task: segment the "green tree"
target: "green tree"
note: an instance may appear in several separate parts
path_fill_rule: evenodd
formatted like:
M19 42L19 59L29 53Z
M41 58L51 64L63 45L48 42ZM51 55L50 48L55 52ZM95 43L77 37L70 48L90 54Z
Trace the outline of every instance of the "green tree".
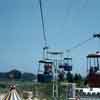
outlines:
M22 80L26 80L31 81L36 79L36 76L35 75L31 73L26 72L22 74Z
M74 82L82 81L82 76L81 75L76 73L74 76Z
M66 73L68 74L66 75L67 77L67 81L69 82L73 82L74 81L73 78L74 80L73 75L70 71Z
M10 79L21 79L21 74L22 76L21 72L15 69L13 70L12 70L7 73L7 77Z

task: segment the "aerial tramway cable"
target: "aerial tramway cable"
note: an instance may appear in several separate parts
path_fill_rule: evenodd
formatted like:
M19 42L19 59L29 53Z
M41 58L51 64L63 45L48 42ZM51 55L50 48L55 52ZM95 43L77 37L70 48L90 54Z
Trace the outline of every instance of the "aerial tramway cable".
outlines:
M83 41L79 43L74 46L70 47L72 48L66 49L67 57L69 57L69 53L75 49L76 49L84 45L88 42L94 38L94 36L89 38L88 39Z
M70 50L72 50L80 47L87 43L89 41L93 39L93 37L90 37L90 38L86 40L81 42L74 46L66 50L72 51Z
M82 46L91 40L95 38L96 38L100 39L100 33L95 33L97 34L93 34L93 36L84 41L83 41L72 47L66 50L68 52L73 51L71 50L76 49Z
M39 0L39 4L41 17L42 28L43 32L43 36L45 47L49 46L47 44L47 40L45 27L44 20L43 11L42 6L42 2L43 1Z
M47 59L47 55L48 47L47 39L45 26L43 13L42 2L43 1L39 0L39 4L41 17L41 21L43 34L44 43L43 52L43 59Z
M41 21L43 34L44 44L44 48L42 49L48 49L48 46L47 39L45 26L43 13L42 2L43 1L39 0L39 4L41 17ZM67 52L82 46L83 45L92 39L94 37L91 38L90 36L90 38L86 40L81 42L82 43L79 43L76 45L68 49L67 48ZM69 10L69 12L71 12L70 9L73 7L71 6ZM85 5L86 5L88 0L86 0Z
M74 49L75 49L82 46L83 45L92 39L94 37L90 37L90 38L77 44L78 45L73 46L65 51L68 53ZM80 9L81 9L85 8L88 3L89 0L84 0L83 4L82 1L82 0L81 1L82 5L81 5ZM72 7L73 7L73 5L70 1L69 11L67 12L69 13L68 16L70 16Z

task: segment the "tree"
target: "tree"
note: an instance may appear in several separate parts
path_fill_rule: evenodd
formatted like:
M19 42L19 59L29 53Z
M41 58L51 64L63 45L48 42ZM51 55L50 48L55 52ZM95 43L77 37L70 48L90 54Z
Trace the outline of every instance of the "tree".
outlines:
M59 73L58 76L59 81L64 81L64 73Z
M74 80L76 83L79 79L77 72L74 76Z
M73 74L69 71L67 74L67 78L68 82L73 82Z
M15 69L13 70L11 70L11 71L7 73L7 77L10 79L21 79L21 74L22 76L21 72Z
M77 82L82 80L82 76L81 75L76 73L74 76L74 81Z
M35 80L36 76L34 74L25 72L25 73L22 74L22 80L31 80L29 81Z

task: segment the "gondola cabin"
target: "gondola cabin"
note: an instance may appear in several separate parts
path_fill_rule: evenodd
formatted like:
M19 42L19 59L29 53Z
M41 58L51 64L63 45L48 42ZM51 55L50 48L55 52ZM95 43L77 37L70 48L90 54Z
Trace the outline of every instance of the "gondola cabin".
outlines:
M40 60L39 63L38 75L37 76L38 82L43 82L41 83L45 82L48 82L52 80L53 79L52 68L52 62L44 60Z
M60 69L64 69L64 65L62 64L60 64L59 67Z
M59 69L64 69L64 71L72 71L72 58L64 58L64 63L59 65Z
M98 52L94 53L96 54L89 54L87 57L87 71L88 73L87 78L87 82L90 87L100 87L100 53Z
M65 74L65 72L69 72L72 71L72 58L64 58L63 63L64 64L60 64L59 67L59 72L58 76L59 80L62 80L60 81L64 80Z
M44 73L47 73L52 72L52 64L44 64Z
M64 58L64 70L67 71L72 71L72 58Z
M64 70L67 71L72 71L72 66L66 63L64 65Z

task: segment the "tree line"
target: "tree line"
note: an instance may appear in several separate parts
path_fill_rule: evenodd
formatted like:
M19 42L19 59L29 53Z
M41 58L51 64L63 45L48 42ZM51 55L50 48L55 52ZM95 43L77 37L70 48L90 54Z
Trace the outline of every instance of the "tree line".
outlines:
M26 72L22 73L21 71L15 69L13 70L12 70L8 72L0 72L0 80L34 80L36 77L37 76L31 73Z
M21 71L15 69L13 70L12 70L8 72L0 72L0 80L21 80L26 81L24 80L32 81L36 79L37 79L37 75L35 75L31 73L26 72L22 73ZM84 81L84 83L86 79L81 76L81 74L76 73L74 74L70 72L65 73L67 74L63 73L58 74L58 80L61 81L67 81L73 83L79 83L79 84Z
M67 74L63 73L60 73L58 76L58 80L61 81L66 81L70 83L78 83L76 84L80 86L81 85L86 85L85 82L86 82L86 78L81 75L82 74L76 73L74 74L69 71L70 72L65 73Z

